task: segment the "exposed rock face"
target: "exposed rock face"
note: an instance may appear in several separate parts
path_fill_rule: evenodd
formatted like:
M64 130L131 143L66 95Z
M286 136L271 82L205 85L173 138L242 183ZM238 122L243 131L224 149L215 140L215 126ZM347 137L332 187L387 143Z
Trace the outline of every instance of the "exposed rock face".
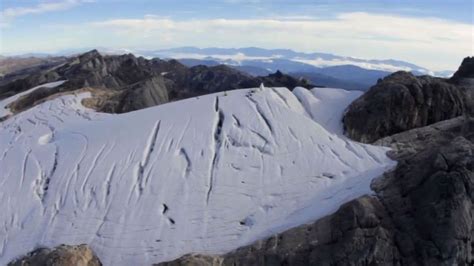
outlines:
M70 266L72 265L77 266L100 266L102 265L99 259L95 256L93 252L89 247L85 245L73 246L62 245L53 249L42 248L38 249L15 261L8 264L11 266Z
M403 265L470 265L474 262L472 246L474 242L474 208L473 204L474 174L474 120L460 118L413 130L380 141L395 148L393 155L399 162L395 170L385 175L372 184L377 197L365 196L345 204L337 212L314 223L298 227L221 256L188 255L174 261L163 263L158 265Z
M474 119L460 117L455 119L441 122L427 127L416 129L383 139L379 143L389 144L397 151L394 155L400 163L395 170L373 184L373 187L384 206L388 209L393 222L397 228L396 240L404 263L415 261L420 264L429 265L470 265L474 262L472 246L474 242L473 226L474 174Z
M121 98L121 102L113 112L124 112L141 109L169 102L170 101L164 78L153 77L147 80L131 85L125 89L123 94Z
M64 64L35 73L25 78L15 80L0 87L0 99L5 98L43 83L61 80L68 80L62 85L54 88L37 90L18 100L11 109L18 112L27 109L44 98L54 94L90 87L96 89L118 91L111 100L114 104L98 110L115 113L126 112L144 108L172 101L221 91L252 87L257 87L262 83L268 86L277 86L293 88L297 86L312 87L307 82L295 79L280 72L266 77L253 77L237 70L223 65L209 67L200 65L189 68L174 60L166 61L158 59L149 60L129 54L118 56L103 56L95 50L93 50L77 57L71 58Z
M380 81L367 92L349 106L343 120L346 134L353 139L363 142L370 143L378 139L411 129L428 125L462 115L472 113L474 109L473 88L461 87L449 82L448 80L426 76L416 77L408 72L397 72Z
M388 210L396 229L395 239L404 264L417 263L428 265L471 265L473 261L472 254L473 234L473 203L474 196L471 191L474 187L474 144L460 136L451 143L421 152L401 163L394 172L387 175L385 180L374 184L374 188L381 197L381 201Z

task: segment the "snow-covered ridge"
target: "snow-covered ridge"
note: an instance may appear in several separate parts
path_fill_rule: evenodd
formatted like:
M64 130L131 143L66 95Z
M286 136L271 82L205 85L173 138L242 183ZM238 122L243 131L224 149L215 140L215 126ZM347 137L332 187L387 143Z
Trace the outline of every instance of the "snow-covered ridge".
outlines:
M59 86L65 82L66 81L55 81L57 82L53 82L40 85L32 88L26 91L16 94L15 95L8 98L0 101L0 118L7 116L12 114L12 113L8 107L8 105L17 100L23 96L29 94L34 91L40 88L53 88Z
M357 143L342 137L340 119L345 107L361 93L317 88L310 92L298 87L293 93L284 88L258 88L232 91L204 96L119 115L97 113L79 104L88 94L62 96L14 116L0 124L0 256L0 264L4 265L14 258L40 246L88 243L105 265L146 265L172 259L191 252L206 253L223 253L285 229L317 219L334 211L342 204L361 195L370 193L370 181L395 165L386 155L386 148Z

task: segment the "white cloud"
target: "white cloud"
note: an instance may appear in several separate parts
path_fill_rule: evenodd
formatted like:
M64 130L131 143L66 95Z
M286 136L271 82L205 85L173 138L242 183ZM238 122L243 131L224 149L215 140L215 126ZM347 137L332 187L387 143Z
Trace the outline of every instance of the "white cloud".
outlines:
M94 2L94 0L60 0L62 1L46 2L41 2L35 6L21 7L16 7L8 8L0 12L0 25L6 26L13 20L17 17L34 14L40 14L50 12L65 10L72 8L82 3L87 3Z
M334 19L285 18L240 19L213 19L179 20L151 16L135 19L114 19L90 23L93 28L110 31L122 37L127 39L128 45L135 46L151 45L158 46L180 46L184 45L234 47L245 46L279 47L305 51L323 51L368 58L393 58L411 61L436 69L452 69L456 67L462 57L473 54L473 42L472 37L473 25L433 18L417 18L357 12L340 14Z

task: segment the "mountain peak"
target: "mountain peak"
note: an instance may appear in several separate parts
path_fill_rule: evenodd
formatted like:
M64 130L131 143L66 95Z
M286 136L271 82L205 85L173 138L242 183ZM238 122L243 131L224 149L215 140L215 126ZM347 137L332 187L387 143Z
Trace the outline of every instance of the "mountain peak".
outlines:
M473 85L474 83L474 57L467 57L463 59L463 61L460 66L451 79L453 81L457 83L464 83Z
M409 84L413 83L416 79L416 77L413 73L405 71L397 71L381 79L377 82L377 84L384 83L392 83Z
M94 49L79 55L79 59L82 61L87 60L93 59L91 58L101 57L101 55L97 49Z
M283 73L279 70L277 70L273 75L278 78L281 78L283 75Z

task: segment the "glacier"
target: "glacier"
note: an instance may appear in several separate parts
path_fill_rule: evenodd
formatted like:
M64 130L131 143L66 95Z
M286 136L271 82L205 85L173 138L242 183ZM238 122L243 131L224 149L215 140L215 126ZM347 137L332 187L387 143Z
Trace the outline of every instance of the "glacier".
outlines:
M343 136L341 119L345 108L362 92L323 88L307 89L266 88L262 87L224 92L197 97L123 114L98 113L81 105L82 100L92 96L87 92L60 96L15 115L0 123L0 259L1 266L38 247L52 247L62 244L90 244L104 265L148 265L177 258L188 253L220 254L298 225L310 222L336 211L341 204L365 194L371 194L370 185L372 180L395 166L395 162L386 156L387 148L357 143ZM14 100L9 98L0 102L3 107ZM55 86L61 83L45 84Z

